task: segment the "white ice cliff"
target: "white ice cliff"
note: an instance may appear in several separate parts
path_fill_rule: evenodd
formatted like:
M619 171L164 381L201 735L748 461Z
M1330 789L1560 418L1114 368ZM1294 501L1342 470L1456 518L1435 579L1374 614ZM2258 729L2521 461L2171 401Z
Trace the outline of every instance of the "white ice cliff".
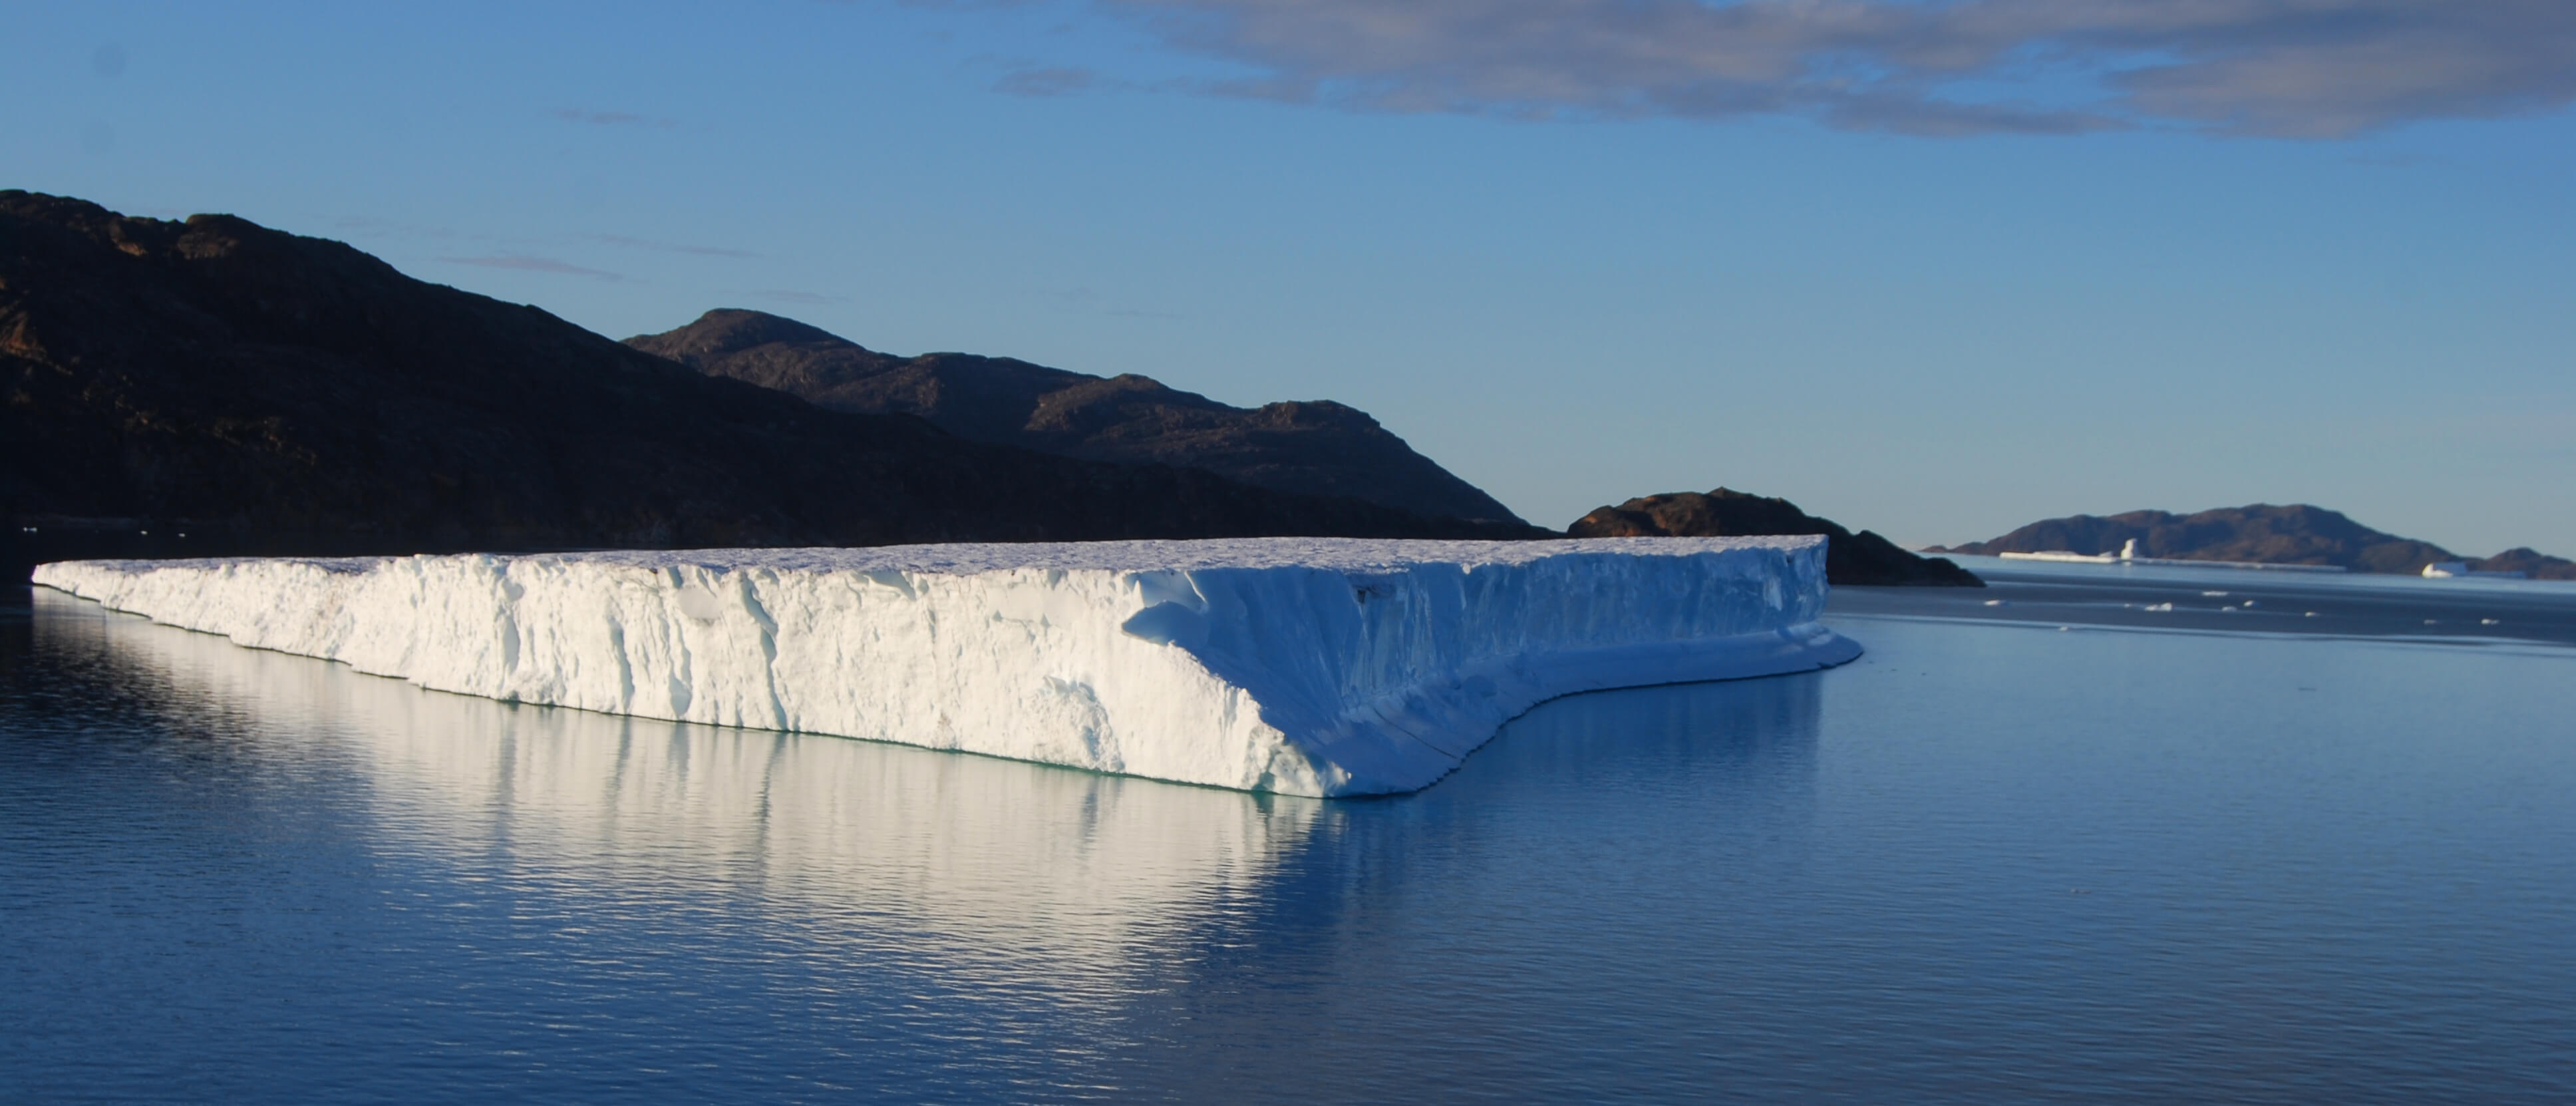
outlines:
M220 634L245 645L334 660L435 690L638 716L867 738L1223 787L1322 796L1407 792L1439 780L1510 718L1549 698L1591 690L1805 671L1851 660L1860 648L1816 623L1826 596L1823 538L1632 538L1513 543L1296 539L300 559L62 562L38 567L35 582L173 625Z

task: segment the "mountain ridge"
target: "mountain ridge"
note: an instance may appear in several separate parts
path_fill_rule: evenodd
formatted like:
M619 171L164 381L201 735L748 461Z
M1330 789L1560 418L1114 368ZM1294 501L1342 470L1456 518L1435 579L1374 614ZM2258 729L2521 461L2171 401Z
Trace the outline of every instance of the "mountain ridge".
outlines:
M1348 496L1423 514L1521 524L1522 520L1497 500L1420 454L1366 413L1331 400L1280 402L1242 409L1132 373L1103 377L1002 357L944 352L905 356L882 353L798 320L747 309L718 308L673 331L626 338L626 344L705 372L783 391L825 408L858 413L915 415L962 437L1084 459L1198 468L1260 487L1303 494Z
M775 391L707 375L590 332L539 310L417 280L344 243L289 234L223 214L177 221L129 217L79 199L0 190L0 515L63 524L9 527L13 549L27 530L109 534L102 520L135 519L152 555L240 552L420 552L617 546L686 547L1289 535L1525 538L1545 531L1427 517L1354 499L1285 494L1189 469L1086 461L970 441L908 415L831 412ZM142 531L168 519L190 520L189 544L173 547ZM98 556L138 547L131 541L77 546Z

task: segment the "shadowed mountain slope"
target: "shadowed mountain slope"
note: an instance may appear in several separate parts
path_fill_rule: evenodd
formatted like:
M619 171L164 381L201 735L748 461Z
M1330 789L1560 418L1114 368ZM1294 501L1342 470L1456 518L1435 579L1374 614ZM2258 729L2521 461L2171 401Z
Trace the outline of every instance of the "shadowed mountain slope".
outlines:
M1783 498L1753 496L1721 487L1705 494L1692 492L1653 495L1594 510L1568 527L1567 535L1576 538L1648 536L1733 537L1823 534L1828 537L1827 570L1829 583L1839 586L1985 586L1981 579L1947 559L1920 557L1867 530L1856 534L1831 521L1811 516Z
M1415 451L1364 412L1330 401L1272 403L1257 409L1237 408L1133 374L1104 378L1008 359L945 352L903 357L876 352L806 324L756 311L721 309L671 332L629 338L627 344L706 372L773 388L841 412L914 414L963 437L1080 458L1205 469L1256 486L1307 494L1351 496L1428 515L1520 522L1505 506Z
M2042 520L1993 539L1934 551L1984 555L2012 552L2066 551L2085 554L2118 553L2129 540L2137 541L2139 555L2162 558L2340 566L2356 572L2415 573L2434 562L2466 560L2475 568L2525 572L2537 578L2576 579L2576 564L2521 548L2487 559L2462 558L2438 546L2377 531L2334 511L2303 504L2281 506L2257 504L2181 515L2159 510L2143 510L2103 517L2084 515Z
M1356 500L1285 494L1190 470L1089 462L965 440L910 416L829 412L777 391L703 374L581 329L543 312L412 279L346 244L276 232L230 216L200 215L181 222L126 217L80 200L5 190L0 200L0 512L46 531L190 529L192 544L149 552L380 552L604 546L660 547L1279 535L1526 537L1541 532L1431 518Z
M2469 561L2471 568L2482 571L2521 572L2535 579L2576 580L2576 560L2542 554L2528 547L2517 547L2490 557Z

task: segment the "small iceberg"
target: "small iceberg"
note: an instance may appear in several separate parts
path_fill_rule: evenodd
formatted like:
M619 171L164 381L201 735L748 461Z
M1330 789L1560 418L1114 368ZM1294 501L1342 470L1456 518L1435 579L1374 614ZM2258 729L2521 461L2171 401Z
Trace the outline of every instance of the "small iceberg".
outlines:
M2420 573L2424 578L2433 579L2463 578L2528 579L2527 573L2520 571L2493 571L2473 569L2466 562L2456 561L2428 563Z
M2063 550L2028 552L2002 552L1996 555L2001 559L2070 563L2117 565L2144 565L2201 568L2224 568L2302 572L2343 573L2347 570L2343 566L2147 557L2139 554L2137 539L2126 539L2122 549L2116 553L2086 554Z

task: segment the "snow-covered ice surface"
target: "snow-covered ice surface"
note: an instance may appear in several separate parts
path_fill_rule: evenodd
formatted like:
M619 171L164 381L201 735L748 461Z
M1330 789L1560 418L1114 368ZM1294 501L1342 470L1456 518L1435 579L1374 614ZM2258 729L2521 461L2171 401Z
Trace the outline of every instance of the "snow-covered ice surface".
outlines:
M1816 623L1826 597L1821 537L1728 539L1637 538L1518 542L1280 539L292 559L61 562L38 567L33 581L168 624L220 634L240 644L338 661L435 690L647 717L867 738L1238 789L1322 796L1409 792L1442 778L1509 719L1547 699L1589 690L1800 672L1852 660L1860 647Z

